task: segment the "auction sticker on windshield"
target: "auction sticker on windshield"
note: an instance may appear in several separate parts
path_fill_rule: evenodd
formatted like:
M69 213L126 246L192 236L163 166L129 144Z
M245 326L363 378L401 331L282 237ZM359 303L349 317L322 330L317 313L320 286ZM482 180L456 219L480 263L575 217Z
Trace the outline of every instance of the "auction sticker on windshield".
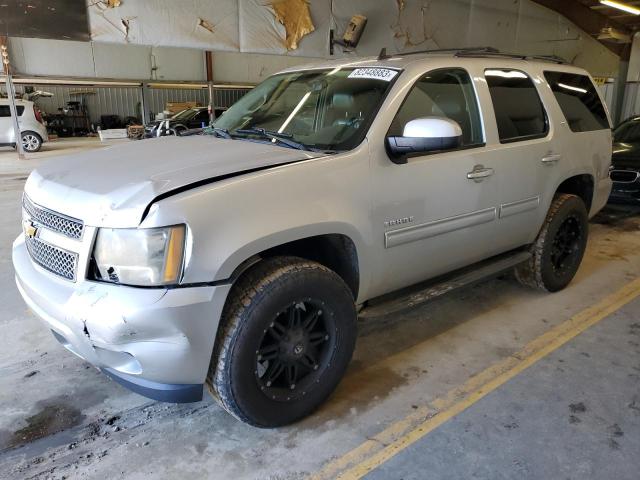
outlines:
M382 68L356 68L349 74L348 78L375 79L379 80L390 81L397 75L398 71L390 69Z

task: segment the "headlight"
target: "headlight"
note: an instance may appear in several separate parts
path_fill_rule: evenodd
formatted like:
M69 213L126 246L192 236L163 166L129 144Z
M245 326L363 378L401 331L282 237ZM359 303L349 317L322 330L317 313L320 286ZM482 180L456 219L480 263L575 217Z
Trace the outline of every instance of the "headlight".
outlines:
M185 239L185 224L171 227L140 229L118 229L100 228L96 240L93 257L97 268L97 277L101 280L124 284L140 286L157 286L177 283L182 269Z

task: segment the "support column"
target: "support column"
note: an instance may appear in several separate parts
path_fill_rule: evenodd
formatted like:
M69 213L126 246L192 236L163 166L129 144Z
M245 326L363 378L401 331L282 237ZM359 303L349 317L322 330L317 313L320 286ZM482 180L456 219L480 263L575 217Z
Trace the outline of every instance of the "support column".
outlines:
M206 78L208 86L209 104L208 102L209 124L211 124L215 119L215 102L213 86L213 56L211 51L205 51L206 74Z
M620 121L624 120L623 115L625 95L627 88L627 80L629 69L629 62L631 54L631 44L626 44L621 51L617 77L614 84L613 101L613 119L614 127L618 125Z
M3 73L5 77L6 89L9 103L13 126L15 147L18 154L19 159L25 159L24 152L21 138L21 134L17 109L15 101L15 91L11 76L11 69L8 50L7 37L2 37L0 40L0 49L3 68Z

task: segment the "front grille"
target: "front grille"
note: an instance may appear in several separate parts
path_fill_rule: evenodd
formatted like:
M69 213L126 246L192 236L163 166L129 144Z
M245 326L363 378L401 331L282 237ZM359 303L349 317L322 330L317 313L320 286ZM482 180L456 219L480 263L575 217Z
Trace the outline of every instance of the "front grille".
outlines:
M78 259L78 255L60 248L53 246L34 237L26 237L25 240L27 249L32 259L39 265L47 270L68 280L75 281Z
M631 170L612 170L610 173L610 177L614 182L625 183L633 183L638 179L640 175L638 172Z
M30 201L25 194L23 197L23 206L25 210L34 222L54 231L75 239L81 239L84 226L82 221L72 218L36 205Z

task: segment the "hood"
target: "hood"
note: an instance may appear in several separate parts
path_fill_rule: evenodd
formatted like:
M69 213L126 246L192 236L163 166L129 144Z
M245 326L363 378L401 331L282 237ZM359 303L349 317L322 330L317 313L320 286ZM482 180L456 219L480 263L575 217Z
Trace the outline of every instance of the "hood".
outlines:
M165 137L128 143L67 156L52 158L47 163L33 171L26 182L25 191L33 202L63 214L80 219L93 226L127 227L136 226L141 220L146 208L155 198L169 194L173 191L187 188L191 185L213 182L217 178L302 160L318 157L325 154L291 149L270 144L241 140L220 139L212 136L197 135L185 137Z
M640 168L640 143L615 142L613 146L612 164L616 167L623 168Z

